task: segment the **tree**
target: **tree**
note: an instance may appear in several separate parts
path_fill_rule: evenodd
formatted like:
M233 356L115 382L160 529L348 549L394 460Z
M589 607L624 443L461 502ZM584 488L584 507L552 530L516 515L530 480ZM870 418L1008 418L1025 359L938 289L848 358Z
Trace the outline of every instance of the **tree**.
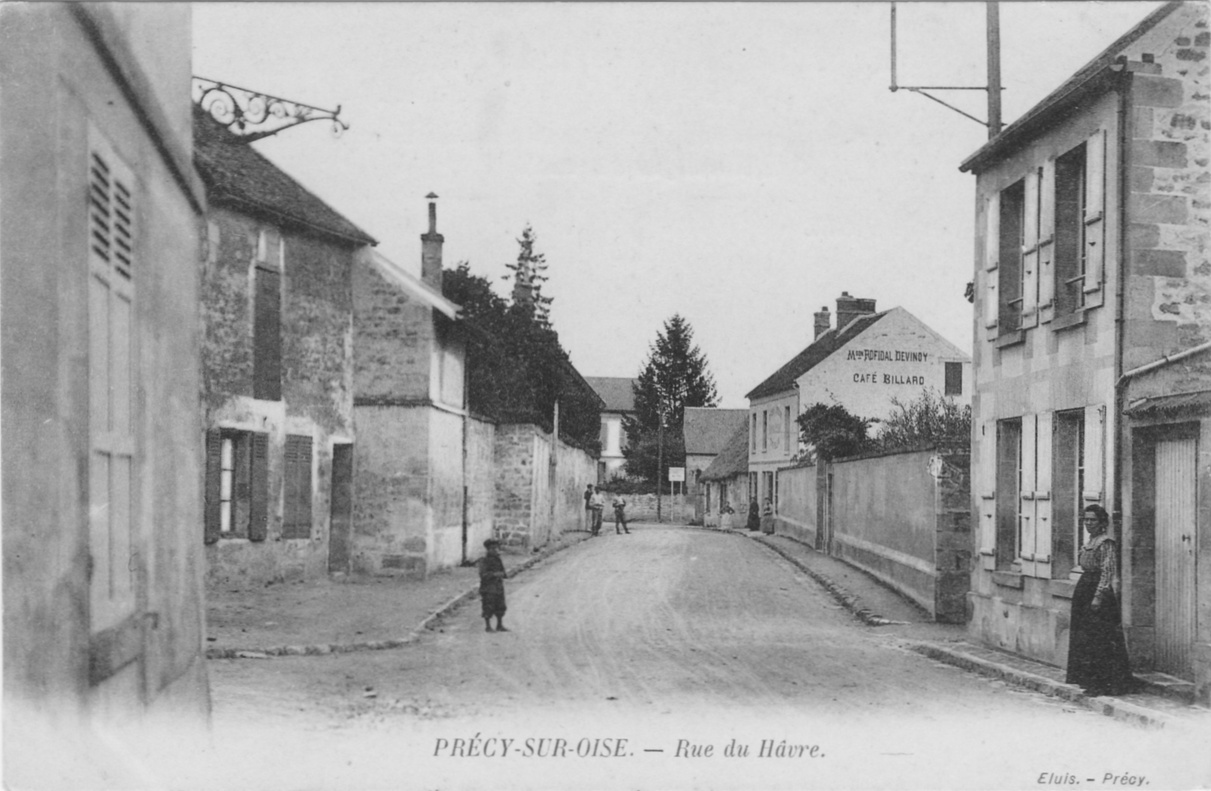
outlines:
M892 398L893 413L882 422L882 430L878 437L878 443L881 449L887 451L927 448L968 448L971 437L971 406L958 404L954 399L943 397L936 390L927 389L917 398L905 403L896 398Z
M627 473L653 483L664 480L667 466L684 466L684 450L681 435L685 407L714 407L718 399L715 383L704 354L693 342L693 330L687 321L677 313L663 325L633 388L634 398L634 414L623 419L628 441L624 451ZM659 429L663 423L664 429L662 443Z
M536 235L528 223L523 230L521 238L517 239L519 250L516 263L505 264L512 274L503 276L506 280L513 278L512 302L516 306L530 306L535 319L542 327L550 327L550 306L553 299L542 294L543 284L550 278L546 275L547 265L544 254L535 251Z
M824 461L857 455L872 449L874 443L867 437L871 420L852 415L842 404L815 403L797 417L802 441L813 449L816 458Z

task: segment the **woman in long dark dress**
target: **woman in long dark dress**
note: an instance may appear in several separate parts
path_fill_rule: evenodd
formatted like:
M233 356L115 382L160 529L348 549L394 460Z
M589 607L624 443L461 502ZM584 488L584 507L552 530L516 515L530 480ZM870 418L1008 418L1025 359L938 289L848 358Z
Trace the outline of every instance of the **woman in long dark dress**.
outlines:
M1074 590L1072 602L1067 674L1067 682L1081 686L1088 695L1118 695L1130 692L1136 683L1130 669L1121 622L1120 604L1113 587L1117 572L1116 544L1107 534L1109 519L1107 513L1101 506L1091 505L1084 510L1082 519L1090 538L1081 548L1078 561L1083 573Z

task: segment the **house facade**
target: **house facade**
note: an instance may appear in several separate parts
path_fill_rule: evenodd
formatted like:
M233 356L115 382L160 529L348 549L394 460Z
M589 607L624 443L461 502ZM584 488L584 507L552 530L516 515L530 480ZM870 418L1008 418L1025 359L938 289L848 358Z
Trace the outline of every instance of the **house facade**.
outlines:
M906 403L930 389L964 404L969 403L971 390L971 358L900 306L883 312L875 312L875 299L855 298L844 292L837 300L837 326L832 329L827 307L815 314L815 339L809 346L747 394L749 413L748 499L777 508L777 470L792 464L801 450L797 418L816 403L839 404L860 418L885 418L893 409L892 398Z
M749 448L747 410L740 410L745 418L731 434L720 451L702 471L698 478L702 494L702 518L704 526L724 528L740 528L746 524L749 502L748 469Z
M1119 541L1123 621L1136 674L1159 672L1183 681L1204 701L1211 695L1211 441L1211 262L1208 251L1211 193L1208 186L1208 23L1205 3L1170 3L1158 9L962 164L976 176L976 315L974 359L972 507L979 520L969 630L983 642L1060 666L1066 664L1071 596L1079 575L1080 513L1088 505L1099 504L1111 514L1111 535Z
M605 404L601 413L601 452L598 460L597 483L604 483L615 477L624 476L625 458L623 453L627 440L622 418L634 413L634 379L621 377L584 377Z
M195 161L209 199L201 266L202 421L205 431L205 512L202 520L208 583L251 584L325 576L341 555L332 553L332 536L349 533L353 461L353 271L358 251L376 242L252 148L247 142L197 107L194 111Z
M429 230L421 236L422 267L419 279L368 248L357 260L354 278L354 413L359 442L355 465L355 499L352 534L344 569L359 573L420 576L482 554L482 541L493 535L495 425L471 416L466 405L465 331L456 305L441 295L443 237L436 229L436 195L429 195Z
M695 521L702 521L705 511L705 489L700 480L702 473L723 450L738 428L747 426L748 409L727 409L696 407L685 407L682 427L685 452L686 485L687 493L693 500Z
M197 249L205 196L193 168L187 86L190 72L190 9L171 5L54 4L0 8L0 245L2 306L4 695L5 780L27 786L45 770L45 751L21 747L53 733L65 751L73 751L69 727L83 720L127 719L160 714L205 722L209 714L201 578L204 558L195 528L201 517L199 436L197 348Z

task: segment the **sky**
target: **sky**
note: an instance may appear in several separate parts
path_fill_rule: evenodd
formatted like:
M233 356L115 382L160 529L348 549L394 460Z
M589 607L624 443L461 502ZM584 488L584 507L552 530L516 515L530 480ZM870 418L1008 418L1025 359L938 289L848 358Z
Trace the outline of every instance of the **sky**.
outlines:
M876 299L878 310L901 306L970 354L973 316L963 290L973 273L975 179L958 165L987 139L986 127L917 94L890 91L890 6L886 3L306 3L194 4L194 74L329 109L339 106L349 129L337 138L326 123L304 124L254 144L257 149L374 238L381 253L419 275L421 234L427 229L426 194L436 192L446 267L465 261L507 295L506 263L515 260L521 231L529 223L547 260L553 324L577 369L585 376L637 376L663 323L678 312L689 321L716 381L722 407L746 408L745 395L812 341L813 314L842 294ZM1000 3L1004 121L1012 122L1156 7L1158 2ZM983 2L897 3L897 84L979 86L986 84L985 7ZM944 91L935 94L983 120L987 116L983 91Z

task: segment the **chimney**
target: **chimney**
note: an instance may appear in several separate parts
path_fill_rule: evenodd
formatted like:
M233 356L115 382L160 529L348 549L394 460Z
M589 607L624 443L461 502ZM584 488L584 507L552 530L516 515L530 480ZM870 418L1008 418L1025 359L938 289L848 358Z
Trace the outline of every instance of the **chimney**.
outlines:
M837 329L839 331L854 319L858 317L875 313L876 300L852 297L846 292L836 299Z
M822 309L814 314L814 339L830 329L830 313L828 307L823 305Z
M445 238L436 231L436 206L435 202L438 196L431 192L426 197L429 201L428 209L429 221L429 228L427 233L421 235L422 245L422 280L436 289L440 292L442 285L442 246Z

